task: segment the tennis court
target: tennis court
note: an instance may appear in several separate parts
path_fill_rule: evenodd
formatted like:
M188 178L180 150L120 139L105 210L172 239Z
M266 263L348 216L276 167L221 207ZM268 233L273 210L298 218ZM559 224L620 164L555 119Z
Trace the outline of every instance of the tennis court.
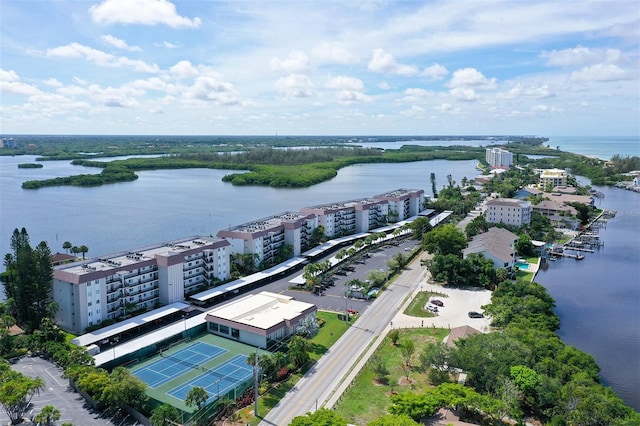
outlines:
M234 400L253 384L253 367L246 364L247 356L256 353L261 354L269 352L229 339L207 333L194 338L168 345L158 354L142 361L130 367L131 373L147 384L147 395L159 404L167 403L179 409L186 415L190 415L197 411L195 407L186 405L185 398L190 389L196 386L204 388L209 396L207 404L215 403L216 400L227 398Z
M203 364L227 352L227 350L204 342L197 342L190 346L173 353L161 353L161 357L159 360L140 368L132 370L132 374L139 378L152 388L156 388L180 376L193 369L198 368Z
M224 363L211 369L204 369L205 371L188 382L177 387L166 393L181 400L185 400L188 393L192 388L197 386L204 388L209 396L207 404L219 398L220 395L224 395L236 388L241 384L252 379L253 372L252 367L246 364L247 356L243 355L238 355Z

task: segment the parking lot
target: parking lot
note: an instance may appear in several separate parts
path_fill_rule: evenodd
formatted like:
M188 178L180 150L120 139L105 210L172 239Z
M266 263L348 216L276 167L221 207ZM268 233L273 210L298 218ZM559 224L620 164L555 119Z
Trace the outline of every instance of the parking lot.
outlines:
M386 271L388 260L398 253L402 253L408 256L413 249L417 246L418 242L413 240L404 240L397 245L389 244L379 248L368 250L369 258L359 255L352 259L345 260L341 265L349 265L353 267L354 272L348 272L344 275L333 274L333 286L327 287L320 295L300 289L296 289L290 281L303 273L300 271L264 286L260 289L287 295L301 301L314 304L321 310L343 312L347 309L363 312L370 306L373 300L367 300L350 297L345 299L346 283L355 279L364 282L369 272L373 270ZM335 252L329 255L315 261L320 262L333 256ZM364 263L357 263L353 260L360 260Z
M57 408L61 413L61 417L55 424L70 423L77 426L114 425L131 426L137 424L134 420L127 418L127 414L120 415L120 413L113 415L93 410L79 393L75 392L69 385L67 379L62 378L62 370L44 358L24 356L11 366L14 370L30 377L40 377L45 383L45 389L31 399L31 404L24 417L28 420L39 413L44 406L51 405ZM0 425L9 425L9 418L4 410L0 410Z

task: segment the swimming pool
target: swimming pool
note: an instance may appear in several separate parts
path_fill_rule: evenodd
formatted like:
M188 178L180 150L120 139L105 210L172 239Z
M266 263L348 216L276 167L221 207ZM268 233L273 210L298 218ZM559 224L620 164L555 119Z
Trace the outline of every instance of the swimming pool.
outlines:
M528 263L524 263L518 262L514 264L521 270L525 270L529 268L529 264Z

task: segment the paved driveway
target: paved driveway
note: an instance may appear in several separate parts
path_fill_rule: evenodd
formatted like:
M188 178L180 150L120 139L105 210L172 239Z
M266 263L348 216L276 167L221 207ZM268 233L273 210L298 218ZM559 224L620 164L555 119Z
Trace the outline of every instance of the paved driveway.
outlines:
M50 362L39 357L31 357L25 356L11 366L14 370L30 377L40 377L45 383L45 390L32 398L30 407L25 414L26 418L37 415L44 406L53 404L61 413L61 417L55 424L71 423L77 426L112 425L136 425L135 421L119 417L115 418L101 417L103 413L95 411L89 407L84 398L70 387L67 380L62 378L62 370ZM9 425L9 418L4 410L0 410L0 425Z

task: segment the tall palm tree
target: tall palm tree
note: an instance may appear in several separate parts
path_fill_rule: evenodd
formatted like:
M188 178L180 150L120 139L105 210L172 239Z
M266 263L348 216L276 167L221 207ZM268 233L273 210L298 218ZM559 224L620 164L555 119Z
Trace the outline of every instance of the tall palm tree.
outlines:
M71 249L73 245L72 244L70 241L65 241L62 246L62 247L68 255L69 252L69 249Z

